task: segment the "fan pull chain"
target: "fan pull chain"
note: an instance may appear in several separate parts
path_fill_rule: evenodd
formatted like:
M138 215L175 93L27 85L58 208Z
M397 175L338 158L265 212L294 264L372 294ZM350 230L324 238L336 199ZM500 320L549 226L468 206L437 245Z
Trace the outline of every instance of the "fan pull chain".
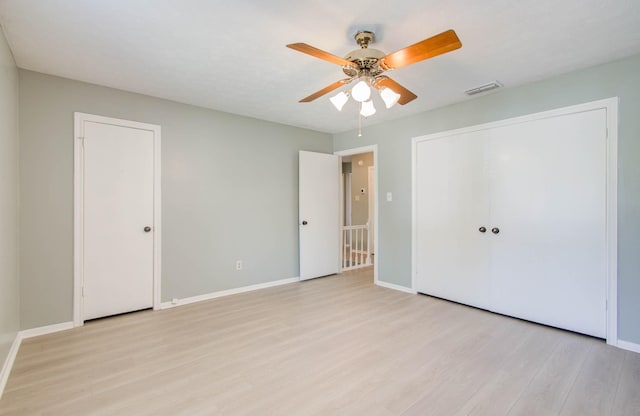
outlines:
M362 117L361 112L362 102L360 105L360 110L358 113L358 137L362 137Z

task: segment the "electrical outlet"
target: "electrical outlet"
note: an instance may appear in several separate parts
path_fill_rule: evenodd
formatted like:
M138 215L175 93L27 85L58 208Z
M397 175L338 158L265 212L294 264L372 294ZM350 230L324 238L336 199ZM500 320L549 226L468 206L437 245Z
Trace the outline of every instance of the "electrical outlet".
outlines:
M237 260L236 263L236 269L237 271L242 270L242 262L241 260Z

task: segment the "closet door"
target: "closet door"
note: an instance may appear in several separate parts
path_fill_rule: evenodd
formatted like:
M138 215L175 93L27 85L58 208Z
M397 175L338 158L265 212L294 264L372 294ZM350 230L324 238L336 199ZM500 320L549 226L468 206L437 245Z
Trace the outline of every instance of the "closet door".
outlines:
M154 131L114 124L84 120L83 125L84 136L82 172L83 184L83 295L83 320L88 320L153 307L154 271L154 153Z
M415 162L416 172L415 190L416 240L415 262L416 270L416 291L483 308L490 307L489 258L488 232L479 232L480 227L488 227L488 194L486 175L486 148L488 137L487 131L482 131L418 142L416 146Z
M490 146L490 161L491 223L486 227L499 229L499 234L491 234L492 311L600 337L606 337L605 310L606 288L605 206L606 154L606 114L604 109L600 109L538 120L491 129Z

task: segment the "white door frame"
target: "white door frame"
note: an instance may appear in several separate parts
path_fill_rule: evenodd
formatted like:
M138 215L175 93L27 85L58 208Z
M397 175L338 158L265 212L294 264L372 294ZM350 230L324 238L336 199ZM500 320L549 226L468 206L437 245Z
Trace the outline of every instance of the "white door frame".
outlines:
M372 212L375 217L375 203L377 196L375 193L374 183L375 169L375 165L368 167L368 186L369 191L368 198L368 222L370 223L370 227L367 233L373 234L374 240L376 235L375 224L371 221L372 217ZM372 238L371 243L371 247L368 247L369 251L371 255L375 255L375 242Z
M343 204L344 206L345 217L343 223L343 224L348 226L352 225L352 206L351 195L352 185L351 187L352 174L351 172L344 174L343 172L344 178L344 190L342 193L344 200ZM345 198L348 194L349 198Z
M86 121L151 131L154 136L154 190L153 251L153 310L160 309L161 277L161 155L160 149L161 143L161 126L83 113L75 112L74 117L74 278L73 319L74 327L84 325L82 294L84 277L83 273L84 255L83 249L84 245L84 231L83 226L84 208L83 204L84 196L84 185L83 181L84 161L83 141L84 137L84 125Z
M417 222L417 186L416 182L417 166L417 144L422 141L440 138L529 121L586 111L605 109L607 114L606 165L606 254L606 274L607 286L605 295L607 299L606 322L606 340L608 344L618 346L617 317L618 313L617 300L617 261L618 257L617 244L617 189L618 167L618 97L605 99L556 109L498 121L412 138L412 290L416 288L415 278L416 274L417 238L416 226Z
M379 283L378 276L379 260L381 257L381 252L379 248L378 239L379 232L378 221L379 216L378 209L379 192L378 191L378 144L349 149L334 152L334 154L342 157L365 153L373 152L374 180L375 203L374 206L374 243L373 245L377 251L375 256L374 265L374 282L377 286Z

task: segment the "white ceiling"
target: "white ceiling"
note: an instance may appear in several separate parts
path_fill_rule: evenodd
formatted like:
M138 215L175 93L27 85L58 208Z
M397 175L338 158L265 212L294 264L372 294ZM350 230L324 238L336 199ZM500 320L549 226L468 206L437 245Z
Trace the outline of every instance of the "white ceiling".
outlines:
M368 29L376 33L377 41L372 47L389 53L451 28L456 31L463 45L459 50L388 73L397 81L418 95L418 99L404 106L382 109L365 121L365 125L402 117L467 99L464 90L495 80L509 87L640 53L640 0L548 0L528 1L506 0L405 0L401 1L271 0L167 0L0 0L0 21L18 66L26 69L281 123L332 133L357 128L357 109L353 102L338 113L325 96L311 103L299 104L298 100L344 77L340 67L287 48L286 43L304 42L340 56L358 47L352 37L357 30Z

